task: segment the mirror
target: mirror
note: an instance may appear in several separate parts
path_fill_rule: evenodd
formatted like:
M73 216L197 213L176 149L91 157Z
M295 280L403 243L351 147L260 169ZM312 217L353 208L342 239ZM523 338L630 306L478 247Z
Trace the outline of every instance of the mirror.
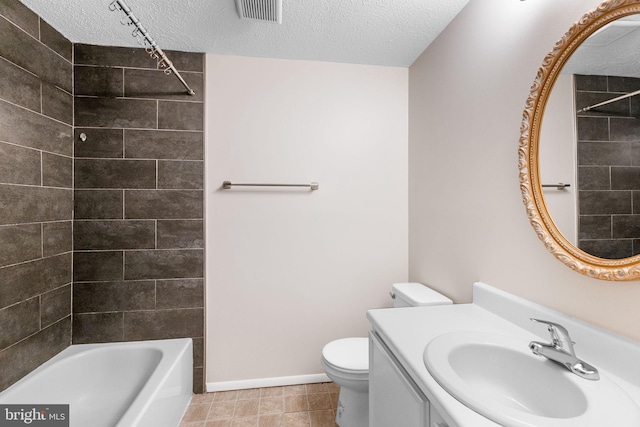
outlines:
M520 188L529 219L538 236L553 255L572 269L593 278L605 280L634 280L640 278L640 216L632 214L640 212L640 68L638 60L628 62L627 58L640 58L640 0L611 0L603 3L575 23L545 58L533 84L523 115L519 151ZM626 41L631 41L631 46L622 47ZM628 96L638 90L638 96Z
M547 207L556 225L568 241L589 254L605 259L623 259L640 253L640 211L634 208L634 198L640 198L640 158L637 154L640 150L639 103L640 69L637 65L640 54L640 15L629 15L615 20L600 28L581 43L562 68L548 99L541 127L539 151L540 174L542 183L572 183L559 187L542 187Z

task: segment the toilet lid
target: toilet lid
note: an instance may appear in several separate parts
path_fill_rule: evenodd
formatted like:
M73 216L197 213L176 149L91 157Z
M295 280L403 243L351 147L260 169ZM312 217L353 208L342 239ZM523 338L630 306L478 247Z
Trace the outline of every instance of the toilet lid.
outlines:
M333 341L324 346L322 353L324 359L330 364L342 369L354 371L368 371L369 367L369 351L368 338L346 338Z

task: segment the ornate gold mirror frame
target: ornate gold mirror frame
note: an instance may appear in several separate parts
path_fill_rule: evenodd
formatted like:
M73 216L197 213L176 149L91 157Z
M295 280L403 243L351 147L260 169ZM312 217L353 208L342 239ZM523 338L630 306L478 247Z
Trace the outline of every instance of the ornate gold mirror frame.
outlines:
M566 239L556 226L547 209L543 195L539 170L539 158L540 130L545 108L552 88L565 63L582 42L600 28L614 20L628 15L640 13L640 0L609 0L602 3L595 9L587 13L567 31L545 58L532 85L523 115L518 153L519 180L523 199L529 219L536 233L547 249L559 260L575 271L596 279L616 281L624 281L640 279L640 255L622 259L605 259L596 257L579 249Z

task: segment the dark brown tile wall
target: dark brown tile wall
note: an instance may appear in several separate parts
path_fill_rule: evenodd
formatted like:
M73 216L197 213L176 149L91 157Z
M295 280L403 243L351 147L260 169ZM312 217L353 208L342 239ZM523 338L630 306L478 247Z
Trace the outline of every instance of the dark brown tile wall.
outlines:
M188 97L176 78L164 75L142 49L74 45L17 0L0 0L0 223L0 392L71 343L78 343L190 337L194 339L194 391L204 390L203 169L203 55L179 52L166 52L197 94ZM86 133L88 140L83 143L74 138L74 134ZM72 332L72 297L74 307Z
M72 81L72 44L60 34L17 0L0 0L0 392L71 343L72 224L73 214L72 164L73 106Z
M74 158L75 217L73 235L74 250L73 327L73 343L85 343L189 337L194 339L194 392L204 391L203 347L204 340L203 131L203 54L166 52L197 95L189 96L176 78L156 69L156 63L141 49L106 47L76 44L74 52L75 117ZM66 176L55 177L55 182L65 182ZM87 136L85 143L78 139L81 132ZM27 173L23 180L33 179Z
M592 255L608 259L626 258L640 253L640 205L640 102L637 97L630 97L577 115L578 156L579 247ZM640 89L640 79L623 77L575 75L577 110Z

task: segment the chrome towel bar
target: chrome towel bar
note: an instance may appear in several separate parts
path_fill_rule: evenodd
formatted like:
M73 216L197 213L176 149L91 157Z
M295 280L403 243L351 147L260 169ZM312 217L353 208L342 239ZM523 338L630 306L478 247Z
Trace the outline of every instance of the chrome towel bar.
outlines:
M543 184L542 187L545 188L555 188L558 190L564 190L569 187L570 187L570 184L559 183L557 184Z
M224 181L222 189L230 189L234 186L240 186L263 187L309 187L313 191L319 189L319 183L315 182L311 182L310 184L284 184L262 183L233 183L229 181Z

